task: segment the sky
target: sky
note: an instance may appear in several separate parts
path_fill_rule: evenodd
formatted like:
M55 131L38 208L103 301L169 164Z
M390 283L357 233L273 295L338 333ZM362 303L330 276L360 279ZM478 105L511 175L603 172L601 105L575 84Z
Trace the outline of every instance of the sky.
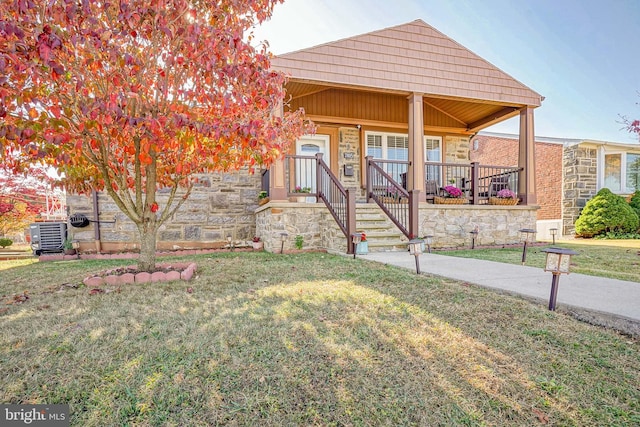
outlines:
M584 139L626 143L637 142L638 138L624 129L621 118L640 119L640 0L341 0L287 0L276 6L272 18L254 30L256 39L268 41L271 52L277 55L421 19L441 32L545 97L541 107L535 110L535 132L537 136ZM518 117L485 129L493 132L518 133Z

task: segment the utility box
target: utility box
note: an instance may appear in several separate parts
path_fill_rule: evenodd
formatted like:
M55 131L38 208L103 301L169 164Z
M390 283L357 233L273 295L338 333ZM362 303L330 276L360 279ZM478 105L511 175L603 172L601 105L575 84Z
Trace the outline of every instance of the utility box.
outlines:
M45 252L62 252L64 243L67 235L67 224L63 222L43 222L41 223L34 223L30 225L30 229L31 247L34 254L39 255Z

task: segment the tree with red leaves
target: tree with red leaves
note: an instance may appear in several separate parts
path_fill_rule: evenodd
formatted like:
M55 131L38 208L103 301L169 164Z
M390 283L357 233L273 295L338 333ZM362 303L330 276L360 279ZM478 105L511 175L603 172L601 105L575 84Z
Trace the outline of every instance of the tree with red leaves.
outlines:
M5 236L11 233L20 233L32 222L36 220L37 216L46 210L46 194L50 180L42 168L30 168L27 175L16 175L0 171L0 237Z
M0 3L0 152L4 163L16 170L26 163L35 161L56 167L63 176L66 189L80 193L103 189L112 197L116 205L137 225L141 238L140 270L154 269L157 229L174 214L190 193L196 174L266 166L284 154L292 141L307 131L302 112L279 114L283 101L285 76L270 69L270 56L264 44L252 45L251 29L271 16L274 5L282 0L221 0L216 2L196 0L125 0L101 2L82 0L6 0ZM169 189L166 204L156 199L157 191L163 188Z

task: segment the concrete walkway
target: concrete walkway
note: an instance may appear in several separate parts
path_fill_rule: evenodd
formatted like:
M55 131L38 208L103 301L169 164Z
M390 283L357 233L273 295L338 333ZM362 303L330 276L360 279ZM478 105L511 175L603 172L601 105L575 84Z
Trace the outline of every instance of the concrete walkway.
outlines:
M548 307L552 278L552 274L539 268L473 259L431 254L426 253L420 256L420 268L422 273L432 274L462 281L542 300ZM574 273L560 276L556 305L558 310L568 306L585 309L640 322L640 283L598 277ZM415 271L415 258L407 252L372 252L360 258L405 268Z

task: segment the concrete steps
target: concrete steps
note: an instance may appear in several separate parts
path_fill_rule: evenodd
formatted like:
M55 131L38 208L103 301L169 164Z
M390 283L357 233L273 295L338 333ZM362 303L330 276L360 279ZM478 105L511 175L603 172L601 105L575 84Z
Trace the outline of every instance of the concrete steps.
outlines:
M377 205L369 203L356 205L356 222L358 231L363 231L366 235L370 252L400 251L406 250L408 240L404 235Z

